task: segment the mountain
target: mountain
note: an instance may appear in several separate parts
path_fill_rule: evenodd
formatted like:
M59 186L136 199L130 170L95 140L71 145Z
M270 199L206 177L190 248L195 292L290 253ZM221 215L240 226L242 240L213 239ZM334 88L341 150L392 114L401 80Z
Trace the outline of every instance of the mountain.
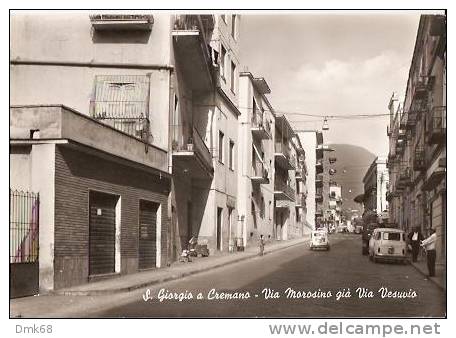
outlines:
M334 181L335 181L342 187L343 209L354 209L359 210L359 215L362 215L362 206L361 206L353 200L356 196L364 192L364 188L362 180L372 162L377 156L363 147L347 144L331 144L328 146L336 151L330 153L330 157L336 157L336 162L329 167L336 169L336 173L329 178ZM328 165L326 161L325 165Z

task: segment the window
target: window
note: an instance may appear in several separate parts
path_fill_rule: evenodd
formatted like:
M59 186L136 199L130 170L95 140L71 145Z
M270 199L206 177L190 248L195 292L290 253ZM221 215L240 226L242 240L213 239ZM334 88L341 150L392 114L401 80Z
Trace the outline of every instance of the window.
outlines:
M219 131L219 135L218 152L218 158L219 162L223 164L224 156L223 157L224 149L224 133L221 131Z
M231 84L230 82L231 87L231 91L234 93L235 93L235 89L236 73L236 66L234 62L232 60L231 62Z
M225 72L226 54L226 50L224 46L222 44L221 46L221 51L220 66L220 70L221 76L224 81L226 81L225 79L226 75Z
M386 232L384 233L383 234L383 240L401 241L401 234L399 233L392 233Z
M234 170L234 141L232 140L230 140L229 145L229 168L232 170Z
M237 24L237 17L236 15L232 15L232 20L231 33L232 37L236 40L237 27L236 28Z

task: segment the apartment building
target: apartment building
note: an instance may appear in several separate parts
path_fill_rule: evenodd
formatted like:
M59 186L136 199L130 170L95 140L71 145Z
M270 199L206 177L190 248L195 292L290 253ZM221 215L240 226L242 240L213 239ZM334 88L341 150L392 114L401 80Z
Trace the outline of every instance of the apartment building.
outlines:
M297 164L296 157L297 152L292 140L295 134L291 126L285 116L276 114L275 124L274 149L274 215L275 227L274 238L280 240L288 240L289 229L293 228L296 218L295 202L296 200L296 185L295 172Z
M172 27L171 17L148 14L134 15L75 14L61 15L35 13L31 14L14 14L11 18L11 49L10 170L11 188L39 193L39 256L36 262L36 271L25 274L42 291L62 288L116 275L165 266L168 260L167 235L169 230L168 199L171 187L171 177L168 165L168 118L170 114L169 92L172 84L171 48L162 48L169 43ZM20 263L17 253L22 253L27 234L23 233L9 238L15 246L14 263Z
M389 175L387 165L387 157L377 157L371 164L366 173L363 179L364 189L364 194L363 199L364 209L371 211L377 214L381 222L388 222L389 215L388 212L388 203L386 199L389 183Z
M236 15L178 15L173 30L173 47L175 51L175 86L172 100L173 106L171 118L171 138L174 185L171 212L173 223L171 237L174 244L172 250L173 260L186 248L191 237L198 237L199 244L206 244L210 251L229 251L229 242L238 237L238 219L236 207L237 185L238 118L241 114L238 108L239 30L240 17Z
M388 105L390 112L390 123L387 130L390 146L388 161L390 184L387 198L389 202L390 220L409 232L415 226L419 227L424 234L428 235L430 229L435 229L438 239L436 247L438 263L443 264L446 260L446 158L447 154L446 143L446 17L441 15L421 15L404 100L400 101L397 95L393 94Z
M293 145L296 150L297 158L297 164L295 172L296 188L295 211L295 218L294 227L292 231L292 237L300 237L305 234L310 232L311 228L306 221L307 215L307 201L306 201L308 192L307 187L307 176L308 176L306 160L306 154L299 136L296 132L292 139Z
M236 234L240 241L246 245L257 245L259 237L263 235L265 239L274 239L274 140L275 116L273 108L266 97L271 91L268 84L264 78L254 76L249 72L241 72L239 80L239 102L241 114L239 118L238 157L238 183L237 206L240 221L239 233Z
M336 227L340 225L342 221L342 198L341 187L336 184L331 184L329 187L329 215L327 223L329 227Z
M322 176L323 172L323 134L321 131L311 130L301 130L297 132L302 143L305 154L307 172L306 185L307 194L306 197L306 221L307 227L314 229L319 227L323 222L323 193L322 188L323 182L319 180Z
M40 194L39 287L44 290L66 287L116 275L165 266L178 258L192 236L197 236L200 244L207 244L211 251L228 251L230 239L237 237L239 223L236 209L237 179L238 123L239 15L157 15L148 11L137 14L78 13L65 15L34 14L13 15L11 27L11 172L11 189L28 189Z

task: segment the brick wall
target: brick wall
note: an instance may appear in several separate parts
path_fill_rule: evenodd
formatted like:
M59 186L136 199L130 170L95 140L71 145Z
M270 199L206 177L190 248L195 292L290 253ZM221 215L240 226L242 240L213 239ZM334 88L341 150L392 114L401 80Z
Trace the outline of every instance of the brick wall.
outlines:
M161 255L162 266L166 266L168 217L167 201L170 182L169 179L126 166L106 159L62 146L56 146L55 183L55 289L88 282L89 217L88 212L89 190L96 190L121 196L121 273L129 273L138 271L138 235L139 199L145 199L162 204Z

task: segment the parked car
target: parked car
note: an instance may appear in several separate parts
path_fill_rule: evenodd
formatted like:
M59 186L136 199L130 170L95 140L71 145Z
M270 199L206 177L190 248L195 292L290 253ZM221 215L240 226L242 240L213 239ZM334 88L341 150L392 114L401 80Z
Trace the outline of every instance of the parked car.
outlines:
M369 258L375 262L382 260L395 261L405 263L407 262L406 253L407 251L406 236L403 230L392 228L378 228L373 231L369 241Z
M316 230L311 232L310 244L310 248L311 250L318 249L323 249L330 250L330 245L329 241L328 232L325 230Z

